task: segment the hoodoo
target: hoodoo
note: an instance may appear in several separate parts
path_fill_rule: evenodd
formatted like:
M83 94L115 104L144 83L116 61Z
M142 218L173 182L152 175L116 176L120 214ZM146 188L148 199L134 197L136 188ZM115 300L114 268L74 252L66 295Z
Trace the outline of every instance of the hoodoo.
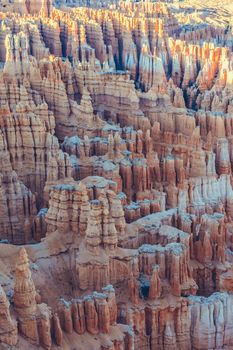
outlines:
M232 0L99 0L0 0L0 350L233 350L233 14Z

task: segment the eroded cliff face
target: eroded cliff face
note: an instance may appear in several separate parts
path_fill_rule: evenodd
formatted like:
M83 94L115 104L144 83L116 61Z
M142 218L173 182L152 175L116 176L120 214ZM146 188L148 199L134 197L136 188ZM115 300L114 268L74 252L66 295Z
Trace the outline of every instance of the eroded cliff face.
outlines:
M55 1L55 8L50 0L4 1L0 4L0 349L127 350L216 350L233 348L233 196L232 181L233 159L233 41L231 4L227 1L208 1L208 8L199 1L185 1L181 4L143 1Z

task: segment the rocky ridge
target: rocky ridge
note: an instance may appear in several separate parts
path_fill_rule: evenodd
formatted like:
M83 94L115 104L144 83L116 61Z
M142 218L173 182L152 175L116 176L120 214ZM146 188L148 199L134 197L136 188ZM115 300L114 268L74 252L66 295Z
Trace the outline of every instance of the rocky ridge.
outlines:
M233 304L232 236L233 202L232 177L233 163L232 17L229 3L210 2L207 10L199 1L182 3L141 1L102 1L99 7L91 2L72 2L55 7L50 0L5 1L0 2L0 234L0 349L39 349L140 350L216 350L233 348Z

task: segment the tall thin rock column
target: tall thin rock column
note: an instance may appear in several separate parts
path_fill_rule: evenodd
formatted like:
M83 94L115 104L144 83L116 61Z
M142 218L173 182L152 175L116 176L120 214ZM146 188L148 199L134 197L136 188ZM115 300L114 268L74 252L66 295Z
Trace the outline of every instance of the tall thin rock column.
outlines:
M36 315L37 311L36 295L36 291L34 283L31 276L31 272L29 268L29 262L26 250L22 248L19 253L18 259L16 265L15 278L14 295L13 297L15 309L17 313L19 322L19 329L20 333L33 342L38 343L38 335Z

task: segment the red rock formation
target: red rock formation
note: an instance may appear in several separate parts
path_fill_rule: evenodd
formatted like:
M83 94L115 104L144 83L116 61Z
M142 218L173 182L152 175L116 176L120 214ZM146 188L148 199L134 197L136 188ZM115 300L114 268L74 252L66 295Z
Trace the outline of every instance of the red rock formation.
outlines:
M158 266L155 266L153 269L153 270L150 282L149 297L149 298L153 300L160 297L161 293L161 285L160 278L158 272Z
M37 307L36 298L36 291L34 283L31 277L31 273L29 267L29 263L26 251L23 247L19 253L18 262L17 260L16 269L15 281L14 292L14 306L19 318L19 329L22 334L31 341L38 344L38 334L36 318Z
M2 287L0 285L0 343L6 344L10 346L15 346L17 343L17 327L16 322L12 320L9 309L9 302L6 297L5 293Z
M54 328L53 332L56 345L61 346L62 344L63 335L62 330L60 324L60 319L59 319L57 314L54 314L53 319L53 330Z
M69 348L112 350L133 349L219 350L232 347L232 303L233 199L232 180L233 158L232 29L230 23L231 9L226 0L204 3L188 0L177 6L168 2L136 1L73 1L74 8L66 7L68 1L59 1L60 8L53 8L50 0L5 1L0 3L0 245L1 282L11 302L12 274L18 249L9 243L23 245L16 266L13 302L9 304L4 292L0 288L0 342L16 349L42 347L46 349ZM18 331L14 320L17 316Z

